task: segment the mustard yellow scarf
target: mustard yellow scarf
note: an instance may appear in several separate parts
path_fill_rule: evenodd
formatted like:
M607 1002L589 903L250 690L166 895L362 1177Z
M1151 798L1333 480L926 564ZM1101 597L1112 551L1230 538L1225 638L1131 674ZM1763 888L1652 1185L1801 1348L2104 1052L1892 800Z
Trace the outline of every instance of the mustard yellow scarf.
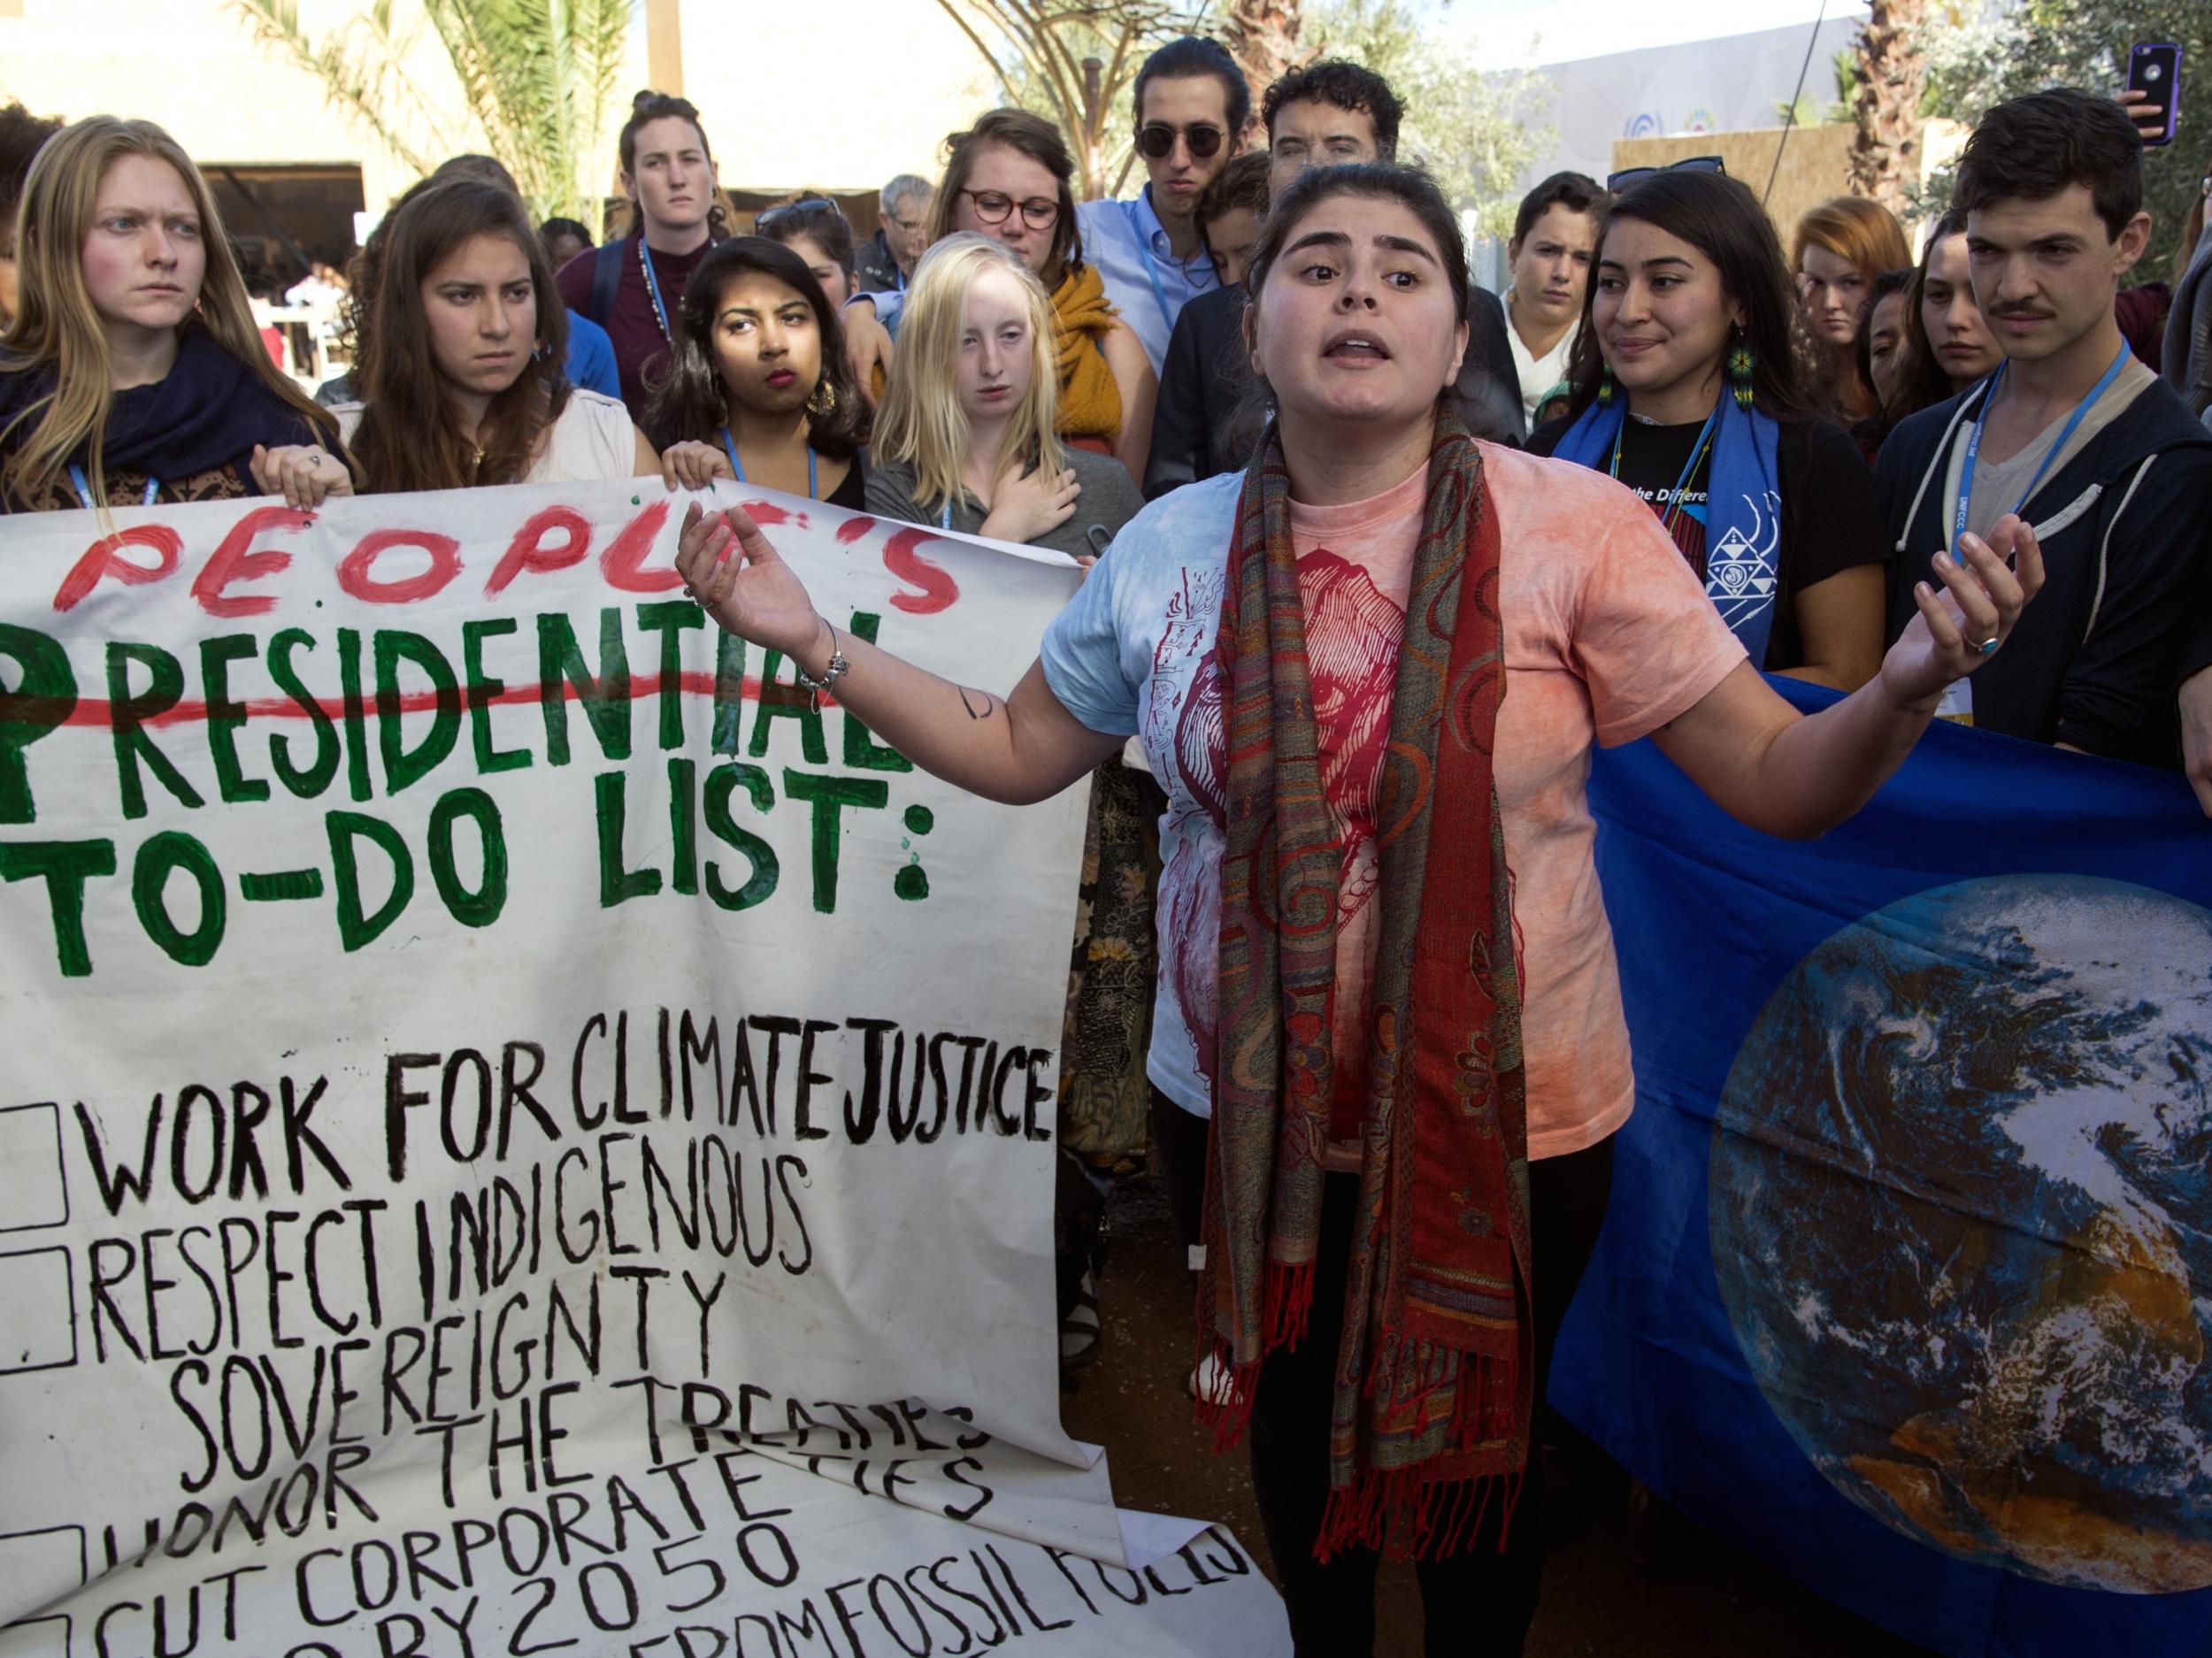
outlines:
M1121 397L1115 376L1102 351L1103 340L1118 316L1106 297L1102 279L1095 265L1071 265L1051 296L1059 388L1058 435L1064 439L1095 438L1110 441L1119 434L1122 418Z

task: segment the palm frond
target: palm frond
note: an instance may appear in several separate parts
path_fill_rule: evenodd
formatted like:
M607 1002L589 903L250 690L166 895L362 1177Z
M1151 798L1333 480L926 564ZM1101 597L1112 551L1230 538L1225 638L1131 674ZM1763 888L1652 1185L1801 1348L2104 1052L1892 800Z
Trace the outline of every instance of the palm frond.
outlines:
M320 81L337 105L357 119L401 162L426 171L434 164L404 135L410 124L395 118L396 105L411 105L418 118L431 114L389 49L390 35L379 15L365 19L366 29L347 28L334 40L319 42L309 37L301 23L296 0L232 0L232 7L260 45L281 59Z
M631 23L630 0L376 0L334 35L318 41L302 26L296 0L231 0L261 46L319 80L337 105L357 118L399 160L426 173L451 151L479 142L509 168L534 213L597 219L603 193L603 156ZM453 99L428 96L408 73L405 61L421 27L426 26L441 45L457 81L465 121L453 119ZM409 134L428 134L432 145L409 141Z

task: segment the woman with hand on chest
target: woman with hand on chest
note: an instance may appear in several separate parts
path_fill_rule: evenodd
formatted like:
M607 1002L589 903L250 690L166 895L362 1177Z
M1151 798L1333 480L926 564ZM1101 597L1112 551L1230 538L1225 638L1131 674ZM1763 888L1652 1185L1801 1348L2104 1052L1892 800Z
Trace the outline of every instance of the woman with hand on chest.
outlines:
M1050 309L1043 288L1023 262L991 238L958 232L933 245L918 264L906 297L901 344L879 416L867 506L877 515L1054 549L1088 564L1143 503L1127 472L1112 459L1065 445L1058 434L1058 381L1053 371Z

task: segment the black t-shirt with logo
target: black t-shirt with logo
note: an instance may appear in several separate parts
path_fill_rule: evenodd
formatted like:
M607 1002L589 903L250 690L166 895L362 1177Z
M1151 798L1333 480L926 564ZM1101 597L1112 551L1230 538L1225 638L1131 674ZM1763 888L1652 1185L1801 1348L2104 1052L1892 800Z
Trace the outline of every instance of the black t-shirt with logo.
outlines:
M1855 565L1889 563L1892 554L1874 480L1855 442L1843 428L1822 420L1778 422L1777 465L1781 524L1778 557L1778 601L1763 668L1775 672L1803 665L1804 649L1792 598L1796 593ZM1664 517L1705 424L1649 425L1630 418L1624 426L1618 480ZM1706 510L1711 463L1709 453L1701 457L1680 492L1688 510L1675 515L1673 540L1701 581L1706 572ZM1533 452L1549 456L1571 423L1564 418L1546 424L1530 441Z

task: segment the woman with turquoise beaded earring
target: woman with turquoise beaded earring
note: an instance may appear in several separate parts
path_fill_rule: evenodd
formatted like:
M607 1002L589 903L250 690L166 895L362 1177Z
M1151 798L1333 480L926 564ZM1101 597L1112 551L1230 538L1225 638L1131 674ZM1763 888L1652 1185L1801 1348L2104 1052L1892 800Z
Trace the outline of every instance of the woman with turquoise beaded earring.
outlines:
M1849 434L1821 417L1797 300L1773 226L1746 187L1716 172L1663 171L1638 180L1617 198L1603 231L1571 379L1574 390L1566 415L1537 431L1531 448L1610 473L1651 506L1755 662L1765 669L1849 691L1867 682L1880 665L1888 541L1871 476Z

